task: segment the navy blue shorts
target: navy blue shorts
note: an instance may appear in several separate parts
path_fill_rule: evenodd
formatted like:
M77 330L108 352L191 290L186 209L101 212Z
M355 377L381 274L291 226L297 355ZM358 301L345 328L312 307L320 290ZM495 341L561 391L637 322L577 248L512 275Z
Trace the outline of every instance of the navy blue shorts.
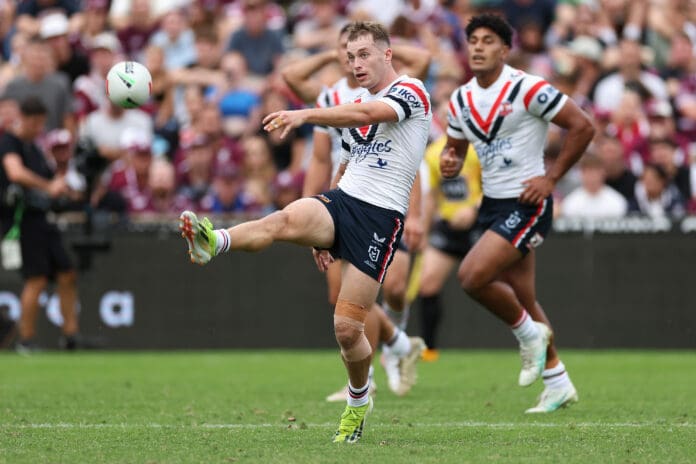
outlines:
M473 240L473 236L472 229L456 229L452 228L448 221L442 220L437 220L432 227L429 238L429 244L434 248L450 256L461 259L466 255L472 246Z
M328 250L334 258L346 260L363 272L382 284L386 271L392 260L403 231L404 216L399 212L375 206L350 196L338 188L319 195L313 196L326 206L334 221L335 233L334 243Z
M525 255L531 249L540 246L552 227L553 198L549 196L539 204L533 205L520 203L517 198L503 199L496 199L484 197L481 204L477 221L477 228L482 231L488 229L502 236Z

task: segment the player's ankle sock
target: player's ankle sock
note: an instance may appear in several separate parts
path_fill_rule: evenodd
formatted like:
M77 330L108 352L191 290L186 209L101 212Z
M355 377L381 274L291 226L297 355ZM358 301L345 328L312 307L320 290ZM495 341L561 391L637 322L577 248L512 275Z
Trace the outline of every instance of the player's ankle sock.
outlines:
M539 336L539 332L537 327L532 319L526 310L523 310L522 314L516 323L511 326L512 331L520 343L525 343L533 340Z
M571 383L563 362L559 361L559 363L555 367L543 370L542 375L543 382L546 387L551 388L560 388L568 385Z
M402 311L398 311L391 308L388 303L384 302L383 301L382 306L383 309L395 326L404 331L408 322L409 310L407 305Z
M217 235L215 255L226 252L229 250L231 242L230 238L229 233L226 229L217 229L213 232Z
M369 380L366 385L360 388L353 387L350 383L348 384L349 390L348 400L347 401L349 406L356 407L363 406L368 403L369 399Z
M399 329L395 327L395 332L391 340L387 344L391 353L400 358L407 355L411 349L411 343L406 333Z

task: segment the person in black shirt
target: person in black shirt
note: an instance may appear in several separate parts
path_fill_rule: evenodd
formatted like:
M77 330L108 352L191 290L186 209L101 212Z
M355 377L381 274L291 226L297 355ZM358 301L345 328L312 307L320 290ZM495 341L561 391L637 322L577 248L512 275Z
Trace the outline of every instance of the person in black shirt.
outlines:
M65 348L75 348L78 330L76 307L76 275L69 257L62 243L58 229L47 220L47 212L53 199L68 192L64 177L55 177L46 160L35 141L44 130L47 110L39 97L26 97L20 104L20 115L17 126L0 137L0 191L3 195L0 204L0 231L4 236L14 223L16 208L23 209L20 222L20 241L24 284L21 296L22 313L20 318L18 352L26 352L35 349L36 322L39 308L39 296L50 279L55 279L63 321L62 330L63 334L62 343ZM7 192L22 192L14 195L14 201L10 203Z

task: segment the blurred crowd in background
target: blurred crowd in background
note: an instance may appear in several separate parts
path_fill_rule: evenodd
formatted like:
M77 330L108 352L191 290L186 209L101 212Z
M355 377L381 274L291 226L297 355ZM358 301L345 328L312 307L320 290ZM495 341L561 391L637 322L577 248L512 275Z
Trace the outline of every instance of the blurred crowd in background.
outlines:
M445 134L448 97L454 89L472 77L467 67L465 27L469 17L481 11L499 10L517 31L509 65L540 75L567 94L592 115L599 133L579 165L558 185L556 214L575 217L620 217L630 214L677 217L696 212L696 0L513 0L491 1L439 0L286 0L0 0L0 37L4 38L0 68L0 131L8 130L17 118L17 101L28 94L40 94L49 110L47 128L41 144L57 172L66 174L75 194L58 208L78 211L86 205L127 218L176 217L184 208L211 214L265 215L301 196L304 172L311 153L313 127L301 127L283 140L262 130L260 120L271 111L304 106L282 80L282 67L311 54L336 47L340 27L350 20L377 20L389 28L394 42L414 43L430 51L432 58L426 83L435 113L430 136L434 142ZM146 64L153 77L153 100L139 109L126 110L110 104L105 92L105 75L114 63L128 59ZM546 151L547 163L553 163L564 139L561 130L551 129ZM342 76L339 63L324 68L319 78L329 86Z

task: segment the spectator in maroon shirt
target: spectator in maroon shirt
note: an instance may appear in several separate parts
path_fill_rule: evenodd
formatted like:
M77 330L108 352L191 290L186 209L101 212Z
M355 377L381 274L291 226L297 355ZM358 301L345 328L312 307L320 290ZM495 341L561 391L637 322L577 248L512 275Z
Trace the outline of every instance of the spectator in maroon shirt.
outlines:
M133 0L131 8L130 21L126 26L119 29L117 33L125 54L131 59L138 60L142 60L142 53L151 37L157 29L157 25L151 14L149 0Z

